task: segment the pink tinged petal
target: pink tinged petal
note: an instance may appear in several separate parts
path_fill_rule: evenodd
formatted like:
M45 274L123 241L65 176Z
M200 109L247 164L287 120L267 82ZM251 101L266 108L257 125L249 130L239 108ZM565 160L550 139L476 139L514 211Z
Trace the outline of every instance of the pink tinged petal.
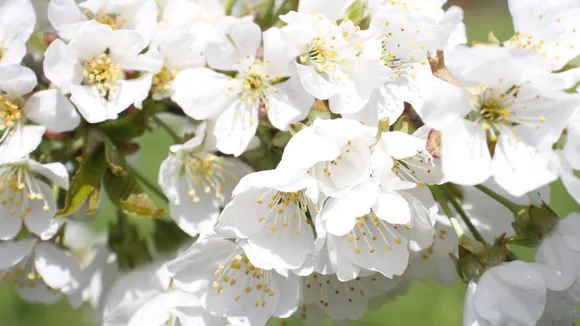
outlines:
M175 91L172 98L185 112L189 116L195 119L200 120L216 117L228 106L229 99L226 95L230 87L236 86L231 83L226 75L220 74L206 68L198 68L196 69L187 69L179 73L174 80L174 87Z
M68 171L64 165L60 162L45 164L41 164L35 161L31 160L27 160L28 164L30 170L41 175L45 177L52 182L65 190L68 190L69 184L69 176Z
M289 125L304 119L307 115L314 101L314 97L305 91L295 77L288 80L288 81L275 85L275 90L271 89L267 90L268 117L273 126L281 130L287 130Z
M11 242L6 242L0 243L0 270L5 270L8 268L15 266L22 261L25 257L29 255L34 245L38 241L35 239L27 239L19 241Z
M315 133L315 128L309 127L301 130L292 137L286 146L283 154L281 163L286 167L293 169L302 169L311 167L318 162L329 161L334 159L341 154L340 147L329 140Z
M77 261L68 253L63 250L58 248L51 244L45 243L39 243L35 249L35 266L38 272L49 287L59 289L64 293L71 293L80 287L81 277L81 271Z
M233 155L237 157L245 151L256 132L259 123L257 102L255 106L249 106L245 103L241 101L235 101L230 104L225 111L221 113L217 119L214 129L214 135L217 140L217 148L223 153Z
M295 63L297 71L298 77L302 85L307 92L316 98L323 100L328 99L339 92L339 90L335 84L331 83L322 77L318 72L314 66L308 66Z
M36 75L34 73L30 68L14 64L8 65L0 65L0 89L10 97L19 97L24 95L33 90L37 83Z
M0 163L2 163L19 160L32 152L37 148L41 141L46 129L42 126L24 126L19 124L13 134L8 137L0 146Z
M74 0L51 0L48 5L47 16L53 28L58 31L60 37L64 39L69 40L73 37L79 25L77 24L86 20L81 11Z
M471 185L480 183L488 179L492 175L491 164L491 156L487 144L485 131L474 127L472 123L461 119L446 128L442 132L442 168L444 176L449 180L456 183L464 185Z
M59 132L69 131L75 129L80 124L80 117L76 110L69 100L61 93L55 89L35 92L28 100L25 105L24 110L26 117L38 124L43 125L50 131Z
M523 143L507 135L503 134L499 137L496 147L492 164L492 168L494 175L494 179L497 183L500 186L510 194L514 196L522 196L557 179L558 175L558 168L555 163L555 154L550 150L542 152Z
M406 224L410 222L411 218L411 209L409 203L401 196L395 192L381 192L378 198L377 203L374 209L375 214L381 219L391 224Z
M341 236L345 235L352 230L356 223L356 218L369 213L379 194L380 189L378 183L372 181L368 181L351 189L345 196L338 199L329 199L326 203L321 212L322 219L326 222L326 230L331 234Z
M71 93L71 84L80 84L83 78L82 71L82 67L64 42L58 39L50 44L46 51L43 63L43 70L47 78L53 83L59 87L61 92L65 94Z

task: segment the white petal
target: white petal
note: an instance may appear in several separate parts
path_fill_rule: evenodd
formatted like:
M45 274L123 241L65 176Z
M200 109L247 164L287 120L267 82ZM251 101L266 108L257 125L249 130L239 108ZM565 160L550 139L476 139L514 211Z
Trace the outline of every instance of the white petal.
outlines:
M304 119L307 115L314 101L314 97L305 91L296 78L292 78L285 82L275 85L276 91L269 89L267 91L267 102L269 106L268 113L268 117L273 126L281 130L287 130L289 125Z
M10 214L11 205L0 205L0 216L2 216L0 219L0 240L4 241L13 239L19 232L21 228L22 224L22 219L16 214Z
M177 188L182 166L180 159L176 157L171 153L161 164L159 172L158 184L159 184L165 195L169 200L171 204L178 205L180 204L180 195Z
M514 196L522 196L551 182L557 179L558 175L558 169L554 162L557 160L554 153L550 150L541 152L507 135L501 134L498 140L492 164L492 168L494 172L494 178L497 183L509 193Z
M99 92L95 86L88 86L70 85L71 100L76 106L84 118L90 123L96 123L104 121L108 119L115 119L118 114L109 114L107 101Z
M299 78L302 85L306 91L316 98L323 100L328 99L340 91L335 85L329 82L325 79L319 74L314 66L307 66L296 63L295 64Z
M41 126L26 126L18 125L17 129L0 145L0 163L3 163L18 160L33 152L39 145L45 132L45 127Z
M169 292L160 294L149 301L136 311L129 321L128 326L157 326L166 323L173 315L174 309L178 307L197 307L200 303L196 296L180 291L171 291Z
M484 130L475 128L472 123L460 119L442 131L442 167L444 175L447 179L453 182L464 185L469 185L481 183L491 176L491 158L486 139L486 135Z
M174 87L175 91L172 98L183 109L186 114L195 119L202 120L215 117L226 108L228 101L226 94L231 86L227 76L206 68L199 68L195 69L187 69L179 73L174 80Z
M263 32L264 54L264 59L266 70L273 76L279 75L280 76L290 76L293 72L291 64L291 61L286 50L288 45L288 35L282 30L276 27L272 27Z
M81 280L81 270L76 260L64 251L51 244L45 243L39 243L35 249L35 266L38 272L49 287L60 289L65 293L69 292L70 293L79 287Z
M382 192L379 196L377 201L377 205L374 210L376 215L380 218L392 224L401 224L403 225L409 223L411 219L411 212L409 204L404 198L395 192Z
M33 90L37 83L36 75L34 73L30 68L18 65L13 64L9 65L0 65L0 89L10 97L19 97L28 93Z
M51 89L34 93L28 100L25 105L24 110L26 117L38 124L43 125L50 131L59 132L69 131L75 129L80 123L80 117L76 110L69 100L61 93L55 89Z
M43 63L43 70L47 78L52 82L57 85L64 94L68 94L71 92L70 87L71 84L79 84L82 80L82 68L75 58L69 52L67 45L59 39L57 39L50 44L46 51Z
M70 40L74 35L79 25L78 24L86 19L74 0L51 0L48 5L47 12L48 18L53 28L57 30L60 36L65 39Z
M241 155L247 148L251 140L256 133L259 124L257 106L247 106L246 102L236 101L229 105L227 109L219 115L214 128L214 135L218 141L216 145L221 152L237 156Z
M364 215L370 212L371 208L376 201L379 191L379 185L373 181L369 181L353 188L343 197L339 199L329 199L323 208L321 212L322 219L326 221L326 229L330 234L342 236L351 231L356 224L356 218Z
M471 96L465 89L452 85L436 77L425 78L420 85L420 92L424 99L424 106L417 111L426 124L431 127L440 130L445 128L458 119L466 115L472 108L469 102Z
M258 25L252 22L242 20L233 24L230 29L226 33L226 39L218 43L208 43L206 50L206 58L210 67L222 70L235 70L235 66L241 61L248 58L253 59L261 42L261 31Z
M308 168L312 166L317 162L329 161L334 159L341 154L340 147L327 139L315 133L315 129L311 127L301 130L292 137L286 146L283 154L281 164L289 168L294 169Z
M11 242L4 242L0 243L0 270L5 270L16 265L29 255L33 247L36 242L36 239L26 239L21 241Z
M355 0L337 0L330 3L326 1L322 0L301 0L299 4L298 12L308 14L313 13L320 13L325 14L328 18L332 20L342 18L346 10Z
M40 164L37 162L32 160L28 160L28 163L30 170L42 175L51 181L65 190L68 190L69 184L69 176L68 171L64 165L60 162L44 164Z
M28 204L32 209L26 216L24 220L28 230L33 233L40 236L50 228L52 219L56 213L57 209L57 204L52 191L52 188L42 181L38 180L38 185L42 195L48 206L47 210L44 209L45 202L41 200L31 200Z

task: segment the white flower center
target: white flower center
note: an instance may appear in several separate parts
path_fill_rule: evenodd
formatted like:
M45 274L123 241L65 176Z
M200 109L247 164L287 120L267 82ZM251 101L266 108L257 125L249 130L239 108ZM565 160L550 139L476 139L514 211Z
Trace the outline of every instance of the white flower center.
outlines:
M22 112L18 104L13 100L6 98L6 95L0 95L0 132L13 129L18 123L22 117ZM1 138L5 137L0 137Z
M268 298L276 295L274 285L269 283L272 278L269 271L263 271L262 269L255 267L243 253L234 253L219 265L215 273L216 278L213 282L213 287L219 295L226 293L233 296L234 302L240 302L241 299L255 301L255 307L263 307L266 305Z
M157 74L153 76L152 83L151 92L154 94L161 94L166 92L170 90L172 81L174 80L178 72L176 69L171 69L164 65L161 70Z
M110 26L114 30L120 29L127 24L127 19L121 17L121 14L117 13L110 13L105 10L101 8L94 14L87 10L84 11L84 14L88 19L95 20L100 23Z
M48 203L36 178L30 174L26 167L22 165L9 165L0 168L0 204L3 206L9 206L9 214L12 216L16 214L21 218L25 218L33 209L32 203L35 201L43 201L42 210L47 211L50 209Z
M357 254L361 254L361 247L365 247L371 255L377 249L389 251L392 250L392 246L401 244L402 241L395 230L396 230L400 227L396 225L391 225L378 218L372 211L369 215L365 215L357 218L357 222L354 228L347 235L347 240L352 243L353 249ZM404 225L405 229L409 229L409 226Z
M529 114L525 114L520 111L516 113L511 109L518 99L519 86L513 86L505 92L487 88L475 95L472 99L473 111L468 115L468 119L474 121L474 127L480 127L485 130L489 141L493 142L497 141L498 137L501 132L514 133L513 127L517 125L528 125L540 130L540 124L547 122L546 117ZM521 106L525 110L526 106ZM515 141L519 141L518 136ZM535 99L539 99L538 95Z
M83 66L83 74L85 83L89 85L95 85L103 97L107 97L118 88L117 82L121 77L121 72L120 65L113 63L108 54L103 53L99 56L86 61Z
M263 222L270 225L270 231L274 232L292 227L294 228L296 234L300 234L303 224L310 225L311 223L308 219L306 214L312 204L308 198L305 195L303 190L295 192L291 192L269 191L264 193L261 198L257 200L257 203L261 205L265 203L264 199L271 196L271 199L268 204L269 210L264 216L259 216L258 218L259 222Z
M431 174L433 169L435 166L431 155L426 151L418 150L416 155L411 157L400 159L393 159L393 163L392 172L404 180L407 181L416 183L418 187L424 186L424 182L417 174L417 172L423 172L421 173Z
M266 94L266 89L271 89L276 93L279 91L273 85L281 80L281 76L272 76L266 73L264 65L261 60L256 60L249 68L246 72L242 72L237 78L242 81L242 89L239 95L240 99L246 103L249 108L257 108L259 103L263 102L267 110L270 108ZM228 91L227 96L231 95ZM239 115L241 115L240 111Z
M194 156L189 156L189 160L185 163L184 168L189 190L188 194L192 197L193 202L197 203L201 200L198 195L200 191L207 194L213 193L216 199L223 199L222 193L224 186L231 181L239 180L239 176L229 171L229 169L236 168L234 164L225 160L222 156L218 157L214 155L208 155L207 157L201 158Z
M314 66L318 72L327 72L336 70L337 65L343 64L346 60L340 54L334 45L326 38L316 37L318 38L313 39L308 46L308 50L307 54L300 57L301 63Z

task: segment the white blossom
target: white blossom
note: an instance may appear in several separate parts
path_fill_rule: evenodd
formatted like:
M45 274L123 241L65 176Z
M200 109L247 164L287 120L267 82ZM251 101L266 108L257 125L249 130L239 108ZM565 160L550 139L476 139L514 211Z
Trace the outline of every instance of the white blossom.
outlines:
M256 59L256 53L261 42L261 32L257 24L242 21L232 24L222 42L209 43L206 50L206 57L211 68L237 72L236 78L205 68L187 69L178 74L174 82L175 92L172 99L181 106L188 115L196 119L216 118L214 134L217 139L217 146L222 152L238 156L246 150L258 127L260 106L264 108L272 125L280 130L286 130L290 124L305 118L314 99L304 91L295 78L285 79L291 75L283 56L284 35L273 29L264 33L264 59Z
M114 30L107 25L90 22L78 29L68 45L58 39L50 44L45 54L44 69L46 76L66 94L71 94L71 101L75 104L82 115L88 122L95 123L110 119L116 119L120 113L133 104L137 107L141 107L141 103L148 96L154 74L159 72L162 66L162 61L158 53L153 50L139 54L148 45L139 34L130 30ZM126 70L138 71L142 72L141 76L131 79L127 78Z
M244 320L251 325L264 325L272 317L288 317L296 311L299 301L299 286L298 277L290 273L280 274L273 270L263 270L255 266L248 258L240 246L228 240L210 238L200 240L168 265L168 271L172 273L175 284L184 291L198 293L201 297L202 305L205 310L216 316L225 316L229 319L235 318Z
M26 43L30 37L36 25L36 15L33 6L29 0L11 0L0 2L0 64L19 64L22 60L26 53Z
M174 145L170 147L170 154L167 159L162 162L159 175L159 183L170 202L170 214L180 228L193 237L200 233L207 234L212 233L221 209L231 197L234 188L241 177L251 172L251 168L241 161L233 158L227 158L213 154L204 143L206 135L206 124L202 123L196 129L195 136L182 145Z
M55 30L59 33L60 37L66 40L73 39L78 29L83 28L88 22L97 22L100 24L107 25L114 30L125 29L137 31L148 42L151 38L154 31L157 19L157 4L155 0L130 0L126 1L110 0L89 0L78 2L74 0L50 0L47 11L49 20Z

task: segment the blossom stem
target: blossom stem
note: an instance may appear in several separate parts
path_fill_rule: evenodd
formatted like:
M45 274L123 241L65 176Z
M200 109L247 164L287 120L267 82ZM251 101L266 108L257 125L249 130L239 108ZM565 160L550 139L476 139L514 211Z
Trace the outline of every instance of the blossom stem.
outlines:
M141 182L144 185L148 188L160 198L166 201L167 202L168 200L160 189L134 168L131 168L131 171Z
M486 245L487 243L481 234L473 224L459 203L455 199L451 192L444 186L441 186L442 193L447 197L449 202L462 219L476 240L477 240Z
M476 188L490 197L497 201L511 211L512 213L517 214L521 211L522 207L510 201L504 197L498 194L492 190L482 185L475 185L475 189Z
M443 210L448 217L449 220L458 238L461 238L465 233L460 223L456 217L453 214L448 205L446 201L441 201L440 204Z
M153 114L152 118L156 123L159 126L170 135L175 143L181 143L182 141L181 137L178 136L173 129L157 116Z

